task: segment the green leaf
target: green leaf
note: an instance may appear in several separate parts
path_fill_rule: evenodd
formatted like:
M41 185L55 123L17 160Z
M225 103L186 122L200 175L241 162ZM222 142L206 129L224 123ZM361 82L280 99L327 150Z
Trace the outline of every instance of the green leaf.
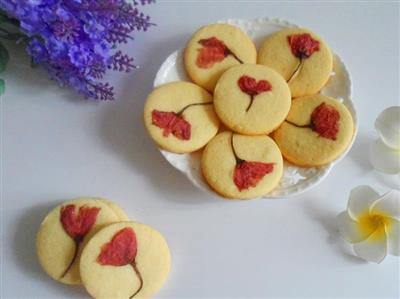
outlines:
M31 57L30 62L30 63L31 68L35 68L38 67L39 64L35 63L33 57Z
M0 79L0 97L3 93L4 95L5 89L5 81L2 79Z
M18 26L19 26L20 22L16 19L9 17L5 11L0 10L0 24L5 25L12 25L13 27Z
M8 19L5 15L1 14L0 15L0 23L3 23L8 21Z
M0 73L4 71L9 60L9 54L7 50L0 41Z

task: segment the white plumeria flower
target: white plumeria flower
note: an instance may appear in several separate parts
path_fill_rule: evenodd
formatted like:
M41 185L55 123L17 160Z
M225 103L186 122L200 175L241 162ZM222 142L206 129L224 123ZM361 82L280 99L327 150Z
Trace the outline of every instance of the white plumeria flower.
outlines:
M393 106L382 111L375 121L375 126L380 138L371 144L369 154L370 152L370 160L375 169L390 174L395 174L400 173L400 106Z
M361 258L371 262L379 263L389 254L400 256L400 192L397 190L392 190L381 196L375 190L368 186L358 186L351 191L348 203L347 210L341 213L337 217L337 223L339 231L344 239L353 244L354 253Z

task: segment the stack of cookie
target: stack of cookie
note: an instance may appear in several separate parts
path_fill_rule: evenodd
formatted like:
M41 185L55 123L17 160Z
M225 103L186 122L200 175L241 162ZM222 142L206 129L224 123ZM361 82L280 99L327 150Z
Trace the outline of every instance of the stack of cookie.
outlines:
M324 165L339 157L350 144L354 131L353 119L347 108L337 100L318 93L328 81L333 67L332 53L327 45L320 37L305 29L293 28L284 29L267 37L258 51L250 38L237 27L226 24L213 24L201 28L192 36L185 49L184 62L187 73L193 82L172 82L156 88L148 97L144 110L144 121L150 135L160 148L176 153L188 153L202 149L202 173L211 188L226 198L250 199L266 195L278 185L283 172L283 157L291 163L304 167L312 167Z
M36 245L39 262L46 273L54 279L65 284L74 285L83 284L88 292L95 298L147 298L156 293L166 280L170 269L170 255L167 243L160 233L147 225L131 221L123 210L113 202L104 199L94 198L79 198L64 203L56 207L45 217L38 232Z

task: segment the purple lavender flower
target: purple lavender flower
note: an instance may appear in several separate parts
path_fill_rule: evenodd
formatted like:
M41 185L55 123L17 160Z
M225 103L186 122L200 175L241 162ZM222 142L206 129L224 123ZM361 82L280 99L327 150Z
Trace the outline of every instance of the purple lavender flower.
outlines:
M133 1L131 4L124 0L0 0L0 14L5 15L14 22L18 21L22 33L26 35L27 46L26 50L35 64L40 64L47 70L51 77L61 85L66 85L71 87L88 98L93 98L103 100L114 100L114 88L108 83L104 83L97 81L102 79L107 69L124 72L129 72L135 68L132 58L118 50L114 50L119 43L126 43L135 31L146 31L152 24L148 16L139 11L139 6L154 3L154 0L147 0Z

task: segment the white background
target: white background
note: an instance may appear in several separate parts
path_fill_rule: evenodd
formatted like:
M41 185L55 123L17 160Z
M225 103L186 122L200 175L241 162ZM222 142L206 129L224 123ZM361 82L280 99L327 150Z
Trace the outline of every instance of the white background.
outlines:
M3 297L74 298L87 296L82 288L65 286L49 279L40 268L35 255L35 235L42 219L50 209L64 200L79 196L99 196L113 199L123 207L132 218L154 226L164 234L170 246L173 262L169 280L158 295L171 298L230 297L399 297L399 273L400 259L390 256L380 265L369 264L351 255L350 249L339 237L335 228L335 215L345 209L350 189L361 184L369 184L381 192L396 187L398 178L377 173L368 163L368 146L376 136L373 127L374 120L380 110L399 103L399 3L291 2L243 1L161 1L146 8L158 25L144 34L137 34L135 41L125 48L142 68L129 75L113 74L110 79L116 84L118 100L114 103L99 103L83 100L68 90L59 88L39 69L32 70L22 48L12 48L13 57L6 74L7 90L2 100L1 114L2 148L2 230L1 289ZM193 32L201 25L228 18L254 18L263 16L279 17L309 28L320 34L345 61L353 77L353 99L357 107L360 121L359 133L351 151L319 186L301 195L288 199L233 202L211 197L199 191L165 161L147 135L142 123L143 104L159 65L174 50L183 46Z

